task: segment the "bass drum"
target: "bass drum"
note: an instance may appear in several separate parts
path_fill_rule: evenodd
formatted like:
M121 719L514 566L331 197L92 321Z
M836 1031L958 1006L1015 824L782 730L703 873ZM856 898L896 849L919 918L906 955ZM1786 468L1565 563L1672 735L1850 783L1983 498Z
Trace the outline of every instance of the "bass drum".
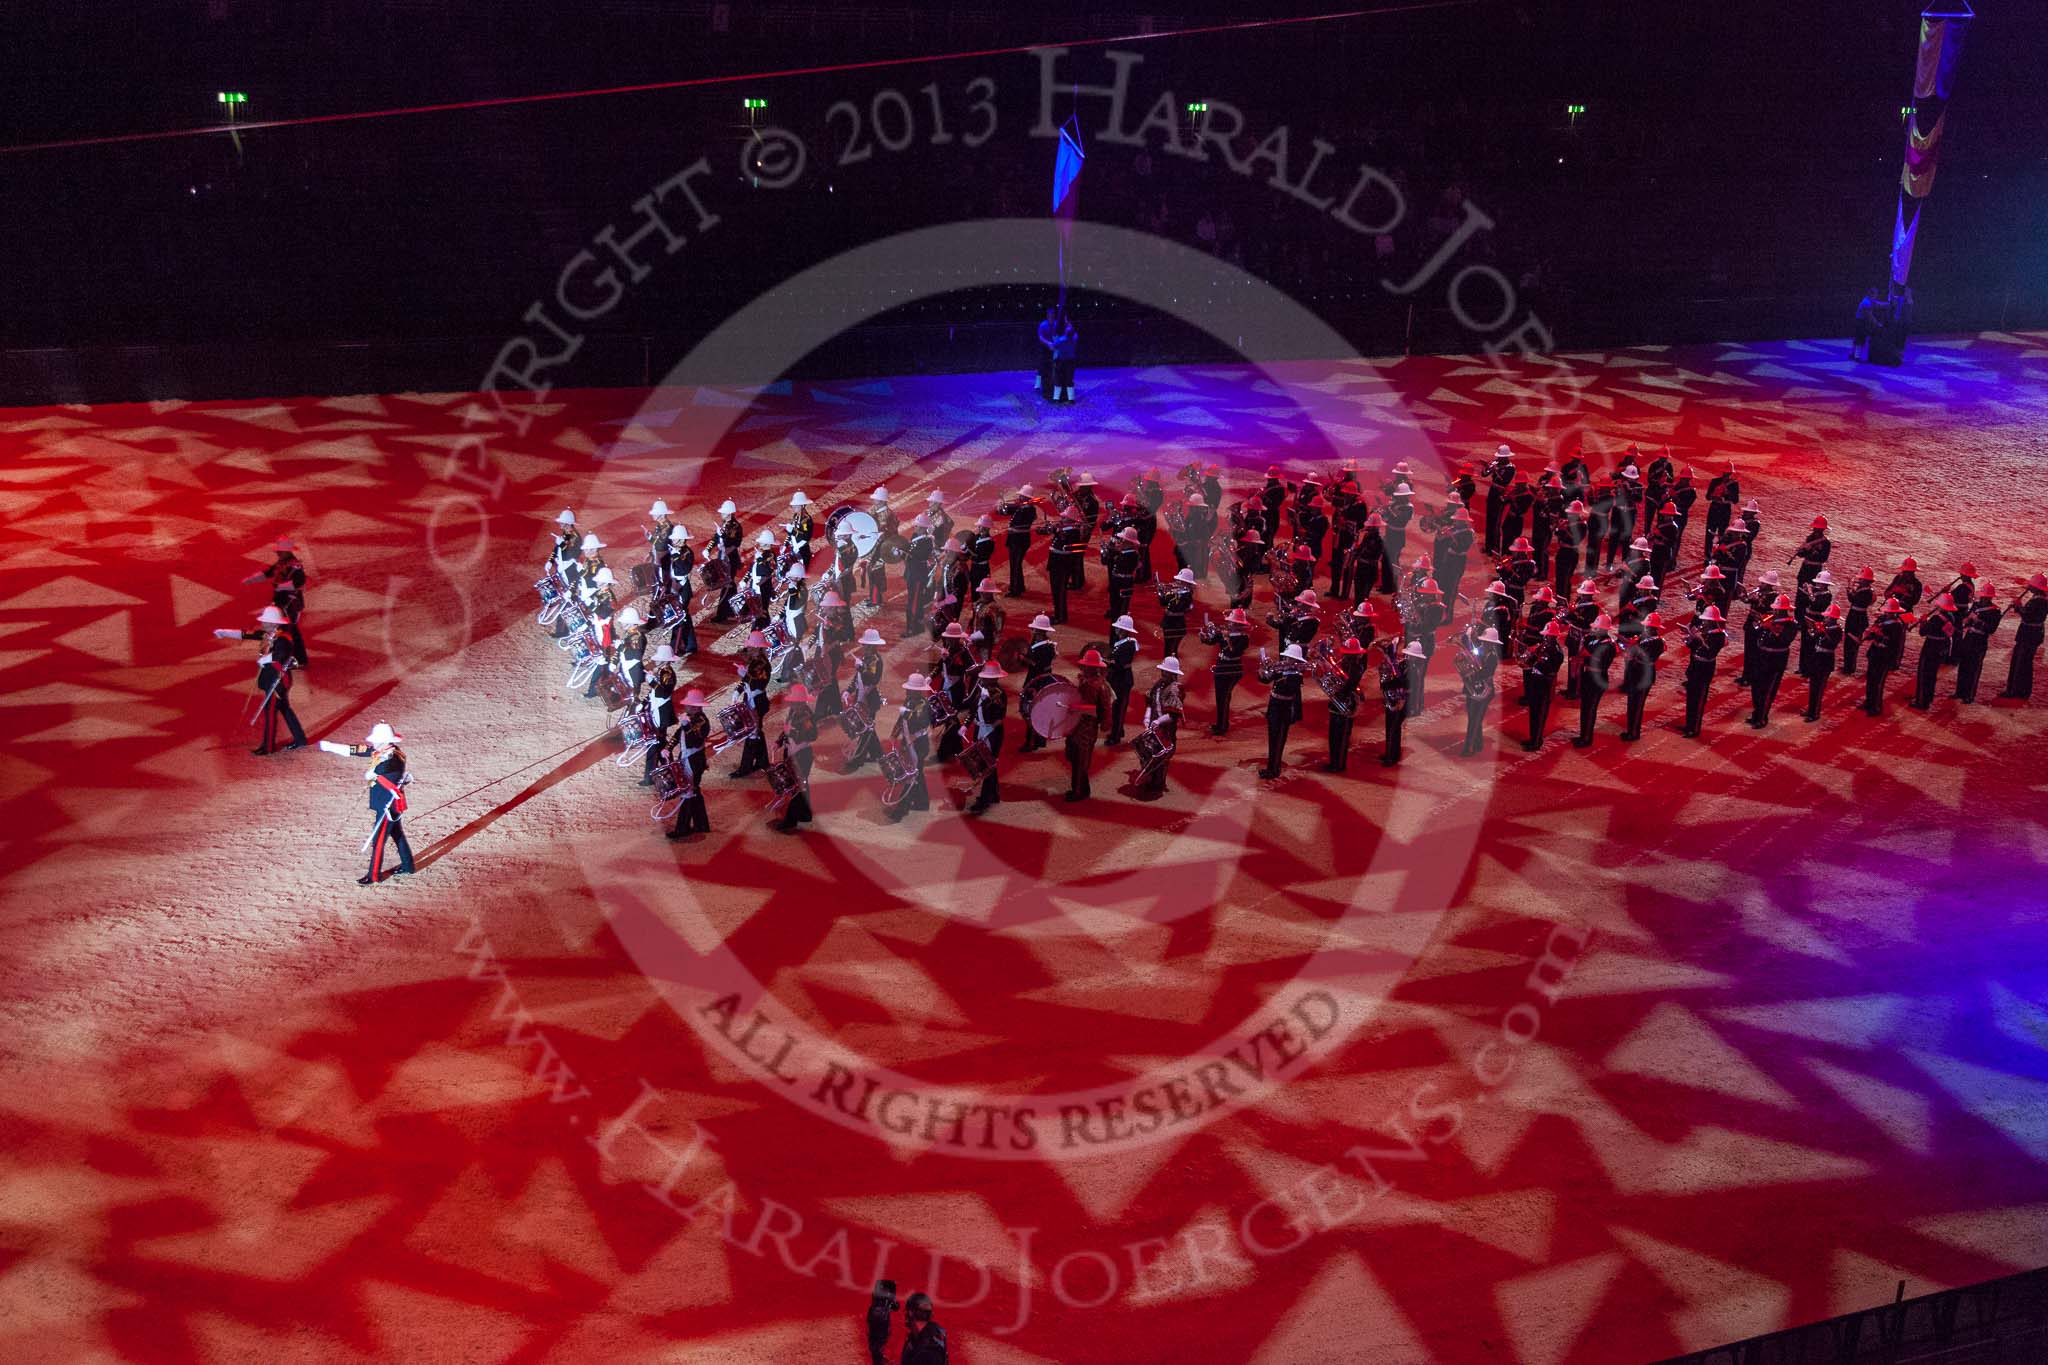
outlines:
M1062 740L1079 726L1082 714L1082 703L1078 687L1066 679L1048 675L1028 683L1020 695L1020 705L1034 731L1047 740Z
M700 580L706 589L714 592L725 587L730 580L730 569L722 557L714 555L705 560L699 570Z
M858 556L865 558L874 548L880 536L879 526L874 517L866 511L849 504L831 511L826 520L827 537L835 544L844 539L851 539Z

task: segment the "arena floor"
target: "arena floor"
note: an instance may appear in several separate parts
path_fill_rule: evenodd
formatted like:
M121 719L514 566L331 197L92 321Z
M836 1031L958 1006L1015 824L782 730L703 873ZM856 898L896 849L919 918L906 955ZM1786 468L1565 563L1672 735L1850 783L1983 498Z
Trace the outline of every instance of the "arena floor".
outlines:
M1680 738L1677 668L1666 667L1642 742L1625 746L1611 697L1596 747L1523 753L1518 709L1471 760L1446 669L1396 771L1378 767L1377 703L1361 719L1350 773L1323 774L1321 705L1294 734L1285 776L1262 783L1261 686L1240 688L1231 737L1209 739L1208 648L1189 642L1191 722L1163 801L1118 793L1129 750L1099 750L1094 801L1067 805L1060 750L1005 755L1004 804L971 820L947 781L930 815L885 823L873 771L836 777L837 736L823 741L812 833L771 832L761 778L710 784L711 837L671 844L533 615L545 532L567 504L630 565L647 502L664 496L703 543L719 499L736 499L751 535L801 487L826 509L885 484L907 514L935 487L964 520L1065 464L1119 487L1142 468L1224 462L1241 492L1263 473L1479 457L1505 439L1531 464L1576 439L1601 467L1629 440L1710 472L1731 460L1765 510L1759 568L1781 563L1816 512L1833 521L1837 578L1913 554L1936 589L1968 558L2002 592L2048 563L2048 334L1928 341L1901 371L1851 365L1843 343L1639 349L1508 369L1473 359L1086 373L1077 405L1040 406L1020 374L547 396L481 468L465 448L465 394L35 409L0 412L0 783L8 808L0 988L0 1359L232 1362L857 1361L870 1281L936 1290L957 1361L1634 1362L2048 1262L2047 698L1906 709L1869 719L1845 679L1810 726L1790 700L1753 732L1724 659L1705 742ZM241 580L289 533L311 568L299 711L313 737L357 740L380 719L406 734L418 876L361 889L362 765L311 751L251 758L249 646L212 638L264 604ZM693 676L723 687L739 636L706 634ZM1062 652L1105 638L1098 568ZM2011 626L1994 644L1984 695L2003 683ZM891 650L892 683L926 651Z

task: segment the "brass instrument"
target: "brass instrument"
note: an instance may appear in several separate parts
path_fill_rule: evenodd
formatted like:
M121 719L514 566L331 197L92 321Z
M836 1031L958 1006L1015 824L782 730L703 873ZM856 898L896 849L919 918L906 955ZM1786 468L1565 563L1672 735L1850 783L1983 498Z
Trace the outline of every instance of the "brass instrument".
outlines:
M1260 681L1269 684L1281 677L1296 676L1304 676L1307 672L1306 666L1303 662L1283 656L1269 658L1263 648L1261 648L1258 675Z
M1281 597L1293 597L1305 586L1292 569L1293 540L1281 540L1273 545L1268 562L1269 577L1274 592Z
M1203 644L1218 645L1222 642L1224 634L1223 630L1215 624L1210 613L1205 612L1198 631L1198 638Z
M1453 523L1453 511L1465 505L1453 498L1436 512L1424 514L1416 519L1416 526L1420 531L1431 534L1438 534L1447 530Z
M1341 667L1332 660L1323 660L1312 666L1309 674L1328 699L1331 713L1338 716L1350 716L1355 712L1357 701L1356 691L1349 687L1349 680Z
M1055 514L1064 515L1074 504L1071 483L1071 467L1064 466L1053 469L1049 482L1048 505Z
M1171 578L1155 577L1151 585L1161 608L1170 608L1173 601L1184 597L1191 606L1193 595L1192 588Z

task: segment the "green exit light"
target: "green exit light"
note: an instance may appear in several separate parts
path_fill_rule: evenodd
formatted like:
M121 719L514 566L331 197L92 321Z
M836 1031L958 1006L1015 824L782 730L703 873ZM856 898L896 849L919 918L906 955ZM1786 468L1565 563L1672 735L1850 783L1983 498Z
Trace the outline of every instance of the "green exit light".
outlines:
M1902 118L1909 118L1912 116L1914 107L1911 105L1907 105L1901 107L1901 114Z
M1571 104L1567 106L1567 115L1576 116L1583 115L1587 110L1587 106L1580 104Z
M745 98L742 103L744 108L750 110L762 110L767 108L767 100L759 98Z
M223 105L229 105L246 104L248 97L245 93L235 92L218 92L217 97L217 102Z
M1189 102L1186 107L1187 111L1192 114L1205 114L1209 108L1207 102Z

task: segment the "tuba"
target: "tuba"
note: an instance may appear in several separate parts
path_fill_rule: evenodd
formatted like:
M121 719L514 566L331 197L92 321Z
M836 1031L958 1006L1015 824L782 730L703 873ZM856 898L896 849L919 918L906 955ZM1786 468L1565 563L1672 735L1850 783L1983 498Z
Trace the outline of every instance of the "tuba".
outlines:
M1320 658L1311 666L1309 674L1328 699L1332 714L1347 717L1354 713L1357 701L1355 690L1350 688L1348 677L1333 658Z

